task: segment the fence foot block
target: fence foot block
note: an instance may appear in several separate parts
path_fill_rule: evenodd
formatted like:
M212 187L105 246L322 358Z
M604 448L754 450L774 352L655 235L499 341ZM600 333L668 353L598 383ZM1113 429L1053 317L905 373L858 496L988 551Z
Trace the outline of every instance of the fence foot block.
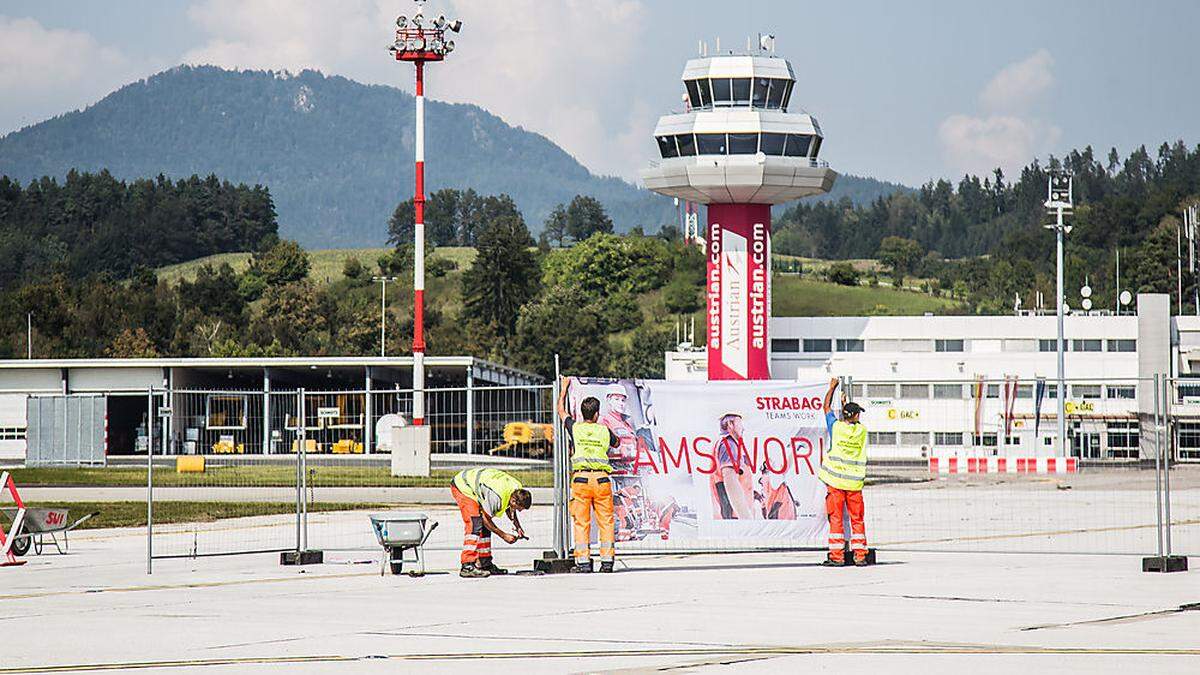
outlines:
M1143 572L1167 573L1172 572L1180 572L1189 570L1186 556L1152 556L1143 558L1142 563Z
M300 565L323 564L323 551L317 550L306 550L304 551L287 551L281 553L280 562L281 565Z
M570 569L574 566L574 560L571 558L560 558L554 551L546 551L541 559L535 559L533 566L535 572L539 572L547 574L558 574L569 573Z

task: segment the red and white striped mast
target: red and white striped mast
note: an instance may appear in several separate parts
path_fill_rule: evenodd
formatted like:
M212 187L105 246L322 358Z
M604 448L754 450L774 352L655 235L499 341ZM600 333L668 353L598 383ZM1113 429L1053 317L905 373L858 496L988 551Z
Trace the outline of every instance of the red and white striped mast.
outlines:
M424 397L425 381L424 358L425 347L424 332L424 256L425 239L424 216L424 67L426 62L442 61L455 47L454 41L445 39L445 31L459 32L463 23L459 20L448 21L443 14L430 21L423 16L424 0L416 0L416 9L411 19L402 15L396 19L397 30L394 43L388 48L397 61L412 62L416 70L415 98L416 102L415 122L414 275L413 396L412 424L419 426L424 424L425 412Z

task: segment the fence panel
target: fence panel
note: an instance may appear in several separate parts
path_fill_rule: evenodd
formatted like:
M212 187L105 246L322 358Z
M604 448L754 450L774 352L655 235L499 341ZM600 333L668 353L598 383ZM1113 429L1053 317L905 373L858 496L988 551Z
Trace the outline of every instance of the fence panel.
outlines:
M297 425L298 394L294 392L259 392L172 390L167 397L171 401L165 426L173 455L204 455L203 472L185 472L179 456L150 456L153 523L150 546L152 558L188 557L256 552L294 550L300 545L299 456L295 451L303 441L302 431Z
M1200 379L1174 378L1167 382L1166 417L1170 424L1171 451L1165 454L1164 488L1165 496L1164 504L1166 529L1164 533L1164 553L1179 555L1200 555Z

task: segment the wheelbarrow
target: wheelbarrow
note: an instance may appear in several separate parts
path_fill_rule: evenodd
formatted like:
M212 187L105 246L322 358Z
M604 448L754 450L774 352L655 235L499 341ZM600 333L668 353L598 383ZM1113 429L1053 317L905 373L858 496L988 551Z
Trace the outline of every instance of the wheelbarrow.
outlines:
M24 556L32 547L36 555L41 555L47 536L59 554L65 554L69 549L68 533L99 513L93 512L73 522L69 522L69 510L65 508L27 508L18 532L13 532L13 540L10 551L16 556ZM18 508L0 508L0 512L11 525L17 514Z
M381 564L381 576L390 571L393 575L403 573L403 563L420 563L420 572L410 571L409 576L422 576L426 573L422 547L439 524L435 521L426 529L428 517L424 512L391 512L370 515L370 521L378 542L385 552ZM414 554L411 560L406 555L410 550Z

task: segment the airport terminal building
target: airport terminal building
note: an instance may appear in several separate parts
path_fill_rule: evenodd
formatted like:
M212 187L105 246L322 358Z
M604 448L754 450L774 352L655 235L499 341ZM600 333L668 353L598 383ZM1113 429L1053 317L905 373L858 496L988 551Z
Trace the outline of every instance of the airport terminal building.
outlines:
M769 324L772 378L823 382L834 376L849 379L854 398L864 404L873 457L912 458L958 456L1050 456L1057 444L1057 318L1052 314L1023 313L1005 316L773 317ZM1068 315L1065 319L1066 418L1073 456L1085 459L1132 459L1146 455L1141 428L1151 428L1155 406L1155 375L1180 378L1168 386L1171 414L1183 420L1172 426L1171 446L1180 460L1200 460L1200 316L1171 316L1170 297L1162 294L1139 294L1136 312L1117 316L1110 311ZM705 351L683 349L666 354L667 379L705 379Z

